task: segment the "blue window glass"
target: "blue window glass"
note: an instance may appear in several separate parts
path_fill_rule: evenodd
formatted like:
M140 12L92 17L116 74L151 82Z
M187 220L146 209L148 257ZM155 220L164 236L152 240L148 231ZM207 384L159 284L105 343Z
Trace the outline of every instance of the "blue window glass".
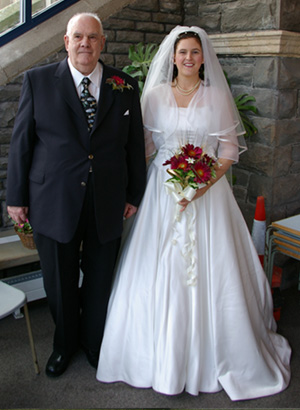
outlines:
M0 0L0 46L8 42L36 26L69 6L77 2L79 0Z

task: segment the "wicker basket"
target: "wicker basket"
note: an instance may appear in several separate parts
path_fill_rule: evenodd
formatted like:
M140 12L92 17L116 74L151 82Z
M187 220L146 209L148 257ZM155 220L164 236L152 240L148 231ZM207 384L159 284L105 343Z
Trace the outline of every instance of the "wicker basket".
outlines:
M28 233L26 234L22 232L19 232L17 227L15 225L14 228L20 239L24 247L28 248L29 249L36 249L36 246L33 238L33 234L32 233Z

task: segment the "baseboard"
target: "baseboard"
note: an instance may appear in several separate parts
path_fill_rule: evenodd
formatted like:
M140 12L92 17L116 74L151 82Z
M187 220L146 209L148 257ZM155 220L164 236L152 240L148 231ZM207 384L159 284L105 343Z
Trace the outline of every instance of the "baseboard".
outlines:
M23 274L3 279L3 283L4 282L17 288L21 290L25 293L27 297L27 301L29 302L41 299L46 297L43 283L42 270L32 272ZM81 286L83 275L80 271L80 276L79 287Z
M46 296L43 284L43 279L41 270L37 271L23 274L3 279L3 282L13 286L21 290L25 293L27 297L27 301L29 302L41 299L46 297Z

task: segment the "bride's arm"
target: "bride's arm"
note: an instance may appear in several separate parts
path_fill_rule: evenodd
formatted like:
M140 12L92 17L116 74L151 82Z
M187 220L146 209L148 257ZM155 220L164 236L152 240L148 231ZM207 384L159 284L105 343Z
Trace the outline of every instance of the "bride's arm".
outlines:
M156 152L156 150L152 137L152 132L145 128L144 129L145 146L146 162L147 166L148 166Z
M194 200L198 199L199 198L205 194L210 187L218 181L227 171L233 163L234 161L229 159L221 158L219 158L218 161L220 165L215 171L216 171L216 178L211 178L210 182L204 187L202 188L197 189L197 192L193 199ZM184 199L179 202L179 203L182 207L181 211L184 211L187 206L187 205L191 202L185 199Z

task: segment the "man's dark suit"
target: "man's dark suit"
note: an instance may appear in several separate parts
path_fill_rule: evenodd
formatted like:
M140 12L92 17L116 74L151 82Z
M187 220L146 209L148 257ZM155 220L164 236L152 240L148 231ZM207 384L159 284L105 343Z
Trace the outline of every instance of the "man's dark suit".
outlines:
M33 69L25 74L22 92L12 138L9 157L7 196L7 206L29 206L29 219L35 233L55 240L60 243L69 243L77 232L80 220L84 224L83 211L88 216L90 209L85 203L88 194L93 207L95 231L101 244L117 240L121 235L125 202L138 206L143 194L145 182L145 160L142 123L140 109L138 87L136 81L124 73L103 64L103 74L95 122L91 133L89 133L86 119L66 59L61 62ZM133 89L115 90L105 81L115 75L132 85ZM93 245L91 235L89 248ZM88 172L92 166L92 173Z

